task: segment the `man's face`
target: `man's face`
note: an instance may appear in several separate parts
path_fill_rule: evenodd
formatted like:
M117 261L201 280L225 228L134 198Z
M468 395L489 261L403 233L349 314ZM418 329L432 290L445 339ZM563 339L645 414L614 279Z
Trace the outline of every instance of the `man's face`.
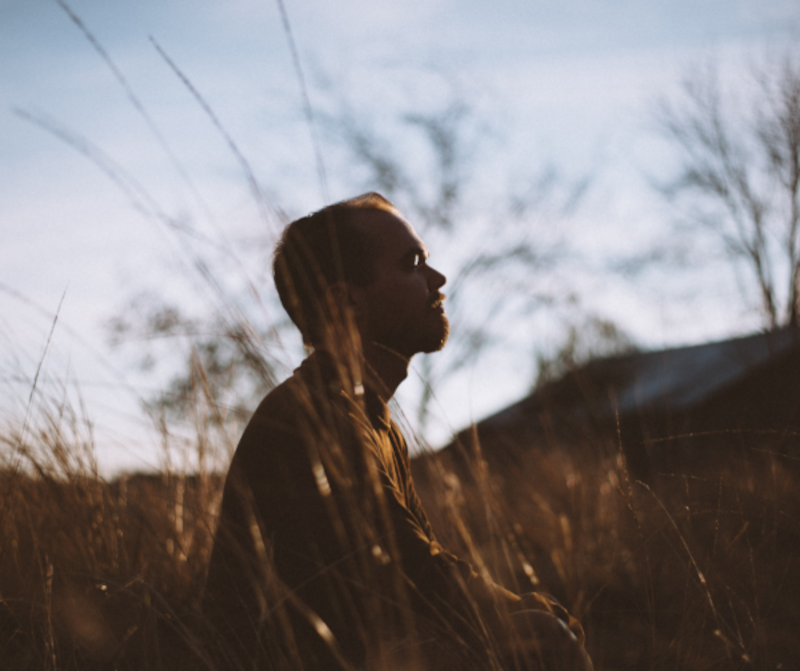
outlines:
M398 215L378 210L365 210L356 214L355 223L369 237L373 251L374 281L368 286L363 288L361 325L363 338L388 348L408 358L417 353L437 351L443 347L449 333L449 325L443 305L444 297L439 290L446 283L447 278L427 264L428 251L410 224Z

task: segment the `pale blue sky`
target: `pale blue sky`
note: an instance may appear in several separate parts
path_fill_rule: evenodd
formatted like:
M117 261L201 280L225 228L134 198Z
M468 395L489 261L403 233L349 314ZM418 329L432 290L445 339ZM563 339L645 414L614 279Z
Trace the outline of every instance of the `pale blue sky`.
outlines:
M60 297L67 290L47 369L54 378L73 377L80 383L108 463L134 465L153 462L158 457L137 416L136 398L98 358L110 359L101 326L136 290L157 287L190 303L203 302L202 294L174 281L166 268L181 256L180 243L151 217L140 216L124 193L90 161L48 133L18 117L14 109L46 115L99 148L149 193L170 216L190 216L207 234L241 240L258 216L239 169L222 140L149 42L154 36L202 93L249 160L262 183L292 215L323 205L297 85L276 2L267 0L185 1L74 0L70 5L107 50L189 175L205 206L184 183L110 71L55 0L0 0L0 339L7 354L0 375L8 385L0 411L18 413L27 399L25 378L32 378ZM748 55L795 40L800 29L800 5L786 0L543 0L401 0L284 0L315 105L324 105L331 96L320 87L322 77L364 113L378 120L417 105L434 104L443 81L456 82L479 113L493 120L491 139L501 178L552 159L573 175L601 169L589 210L576 224L587 245L598 249L616 239L620 247L663 223L665 214L646 186L641 170L665 159L647 130L647 110L656 96L674 89L687 64L712 56L723 62L731 79ZM752 327L752 318L725 307L713 288L698 317L698 303L682 304L674 296L645 294L612 278L595 288L596 308L617 319L641 341L652 346L718 337ZM438 390L443 407L440 436L518 397L530 382L531 368L495 361L453 390ZM332 198L350 196L355 185L342 172L335 148L323 141ZM141 378L128 375L119 359L113 365L143 394Z

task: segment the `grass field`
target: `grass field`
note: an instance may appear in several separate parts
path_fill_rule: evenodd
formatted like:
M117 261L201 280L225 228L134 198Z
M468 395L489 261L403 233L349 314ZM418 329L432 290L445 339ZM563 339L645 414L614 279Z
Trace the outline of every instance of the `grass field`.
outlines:
M765 447L760 436L731 436L731 457L680 472L656 475L649 484L632 482L614 441L572 447L569 453L547 446L521 446L513 467L500 472L474 467L470 477L457 477L446 460L426 459L426 477L420 476L421 493L442 542L518 590L540 589L555 594L585 625L588 648L598 669L800 669L800 463ZM198 605L223 483L221 474L169 472L125 475L108 482L97 473L89 435L62 414L2 435L3 468L0 475L0 668L18 670L210 668Z

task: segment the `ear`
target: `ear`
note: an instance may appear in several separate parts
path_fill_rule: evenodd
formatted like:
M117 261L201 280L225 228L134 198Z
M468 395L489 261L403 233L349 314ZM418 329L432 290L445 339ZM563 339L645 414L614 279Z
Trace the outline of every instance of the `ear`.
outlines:
M346 282L340 282L330 285L327 289L328 299L332 305L336 306L337 310L341 313L348 311L357 319L363 316L365 307L364 290L361 288Z

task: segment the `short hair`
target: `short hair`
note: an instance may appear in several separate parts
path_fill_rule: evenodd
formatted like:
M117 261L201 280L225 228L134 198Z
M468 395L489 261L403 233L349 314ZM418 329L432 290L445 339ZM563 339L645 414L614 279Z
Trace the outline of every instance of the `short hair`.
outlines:
M399 215L397 208L379 193L371 192L359 196L333 204L292 222L284 230L276 246L273 257L273 276L282 305L300 331L306 344L314 346L321 342L324 328L331 318L326 301L327 288L341 281L367 287L374 279L373 247L369 237L353 223L357 213L366 210L377 210Z

